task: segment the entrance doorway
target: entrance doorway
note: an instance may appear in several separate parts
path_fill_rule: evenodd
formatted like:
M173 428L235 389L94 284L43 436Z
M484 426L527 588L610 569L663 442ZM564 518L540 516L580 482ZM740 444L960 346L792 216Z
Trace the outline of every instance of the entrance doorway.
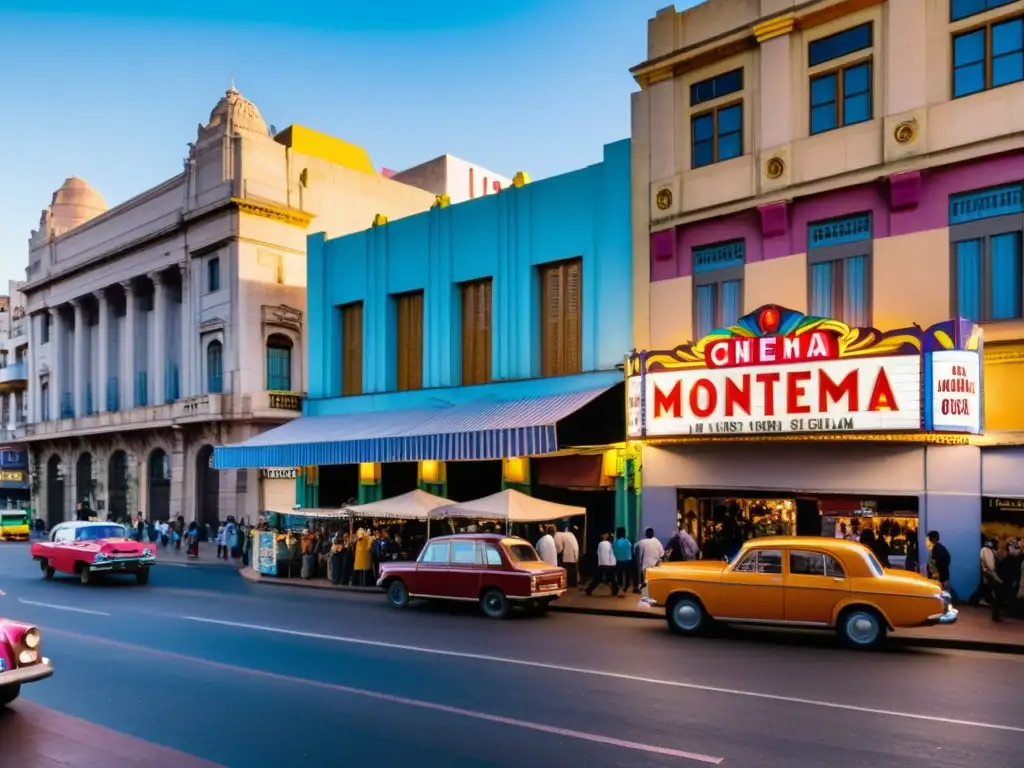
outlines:
M108 519L113 520L127 519L127 456L124 450L117 450L111 455L108 465Z
M87 518L92 507L93 484L92 465L93 461L91 453L83 452L79 457L76 463L76 497L75 501L76 517L83 517ZM82 504L82 510L80 515L78 504Z
M157 448L151 452L148 463L148 513L150 521L169 520L170 514L169 496L170 492L170 466L169 457L163 449Z
M47 528L50 530L65 519L64 502L64 483L62 463L60 458L56 453L48 459L46 473L47 503Z
M205 445L199 451L196 458L196 496L198 507L198 521L201 528L208 524L214 532L218 528L220 521L219 501L220 497L220 472L213 467L213 446Z

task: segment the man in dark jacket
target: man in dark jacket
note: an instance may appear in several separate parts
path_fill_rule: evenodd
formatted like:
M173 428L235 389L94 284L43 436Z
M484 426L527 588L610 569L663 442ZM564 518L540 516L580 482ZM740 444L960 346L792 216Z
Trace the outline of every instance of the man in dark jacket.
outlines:
M931 555L928 567L930 577L940 583L944 589L949 590L949 585L951 558L949 551L940 541L940 533L934 530L927 533L927 538L932 544Z

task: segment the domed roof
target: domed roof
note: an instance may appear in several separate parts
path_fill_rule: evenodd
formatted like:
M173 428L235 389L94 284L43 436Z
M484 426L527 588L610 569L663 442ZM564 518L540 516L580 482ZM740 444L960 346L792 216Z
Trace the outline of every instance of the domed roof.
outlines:
M49 209L52 234L57 235L68 231L107 211L108 206L104 198L83 179L76 177L69 177L53 195Z
M264 135L269 135L269 130L258 109L253 103L245 98L236 90L232 84L211 112L209 122L205 129L209 129L223 125L229 125L233 128L255 132Z

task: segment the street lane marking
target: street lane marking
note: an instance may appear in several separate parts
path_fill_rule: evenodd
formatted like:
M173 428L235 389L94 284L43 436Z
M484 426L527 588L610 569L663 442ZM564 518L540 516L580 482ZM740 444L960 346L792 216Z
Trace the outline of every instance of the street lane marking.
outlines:
M1024 733L1024 727L949 718L931 715L912 713L775 694L638 676L622 673L527 660L401 644L303 631L260 625L189 616L182 616L185 620L214 625L357 645L456 658L505 664L676 688L780 702L944 724L1002 731Z
M34 601L18 598L19 603L26 605L82 614L110 617L112 614L104 612L91 610L86 609Z
M500 716L481 711L465 709L448 705L311 679L291 676L186 655L58 629L46 629L47 633L60 635L80 640L158 656L171 660L203 665L234 674L245 674L286 683L355 695L383 702L405 706L562 737L634 751L688 760L705 764L721 765L725 758L625 740L593 733L562 728L550 725Z

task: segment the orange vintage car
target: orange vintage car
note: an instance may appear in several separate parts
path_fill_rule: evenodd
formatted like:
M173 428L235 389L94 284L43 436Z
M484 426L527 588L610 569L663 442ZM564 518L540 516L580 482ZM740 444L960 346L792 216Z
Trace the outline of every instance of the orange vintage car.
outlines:
M773 537L748 540L732 563L717 561L694 561L660 564L646 571L647 593L641 604L664 606L669 627L675 634L698 635L714 622L835 630L846 645L863 648L882 644L889 630L955 623L959 613L952 607L950 594L922 575L908 571L884 569L867 546L845 540L814 537Z

